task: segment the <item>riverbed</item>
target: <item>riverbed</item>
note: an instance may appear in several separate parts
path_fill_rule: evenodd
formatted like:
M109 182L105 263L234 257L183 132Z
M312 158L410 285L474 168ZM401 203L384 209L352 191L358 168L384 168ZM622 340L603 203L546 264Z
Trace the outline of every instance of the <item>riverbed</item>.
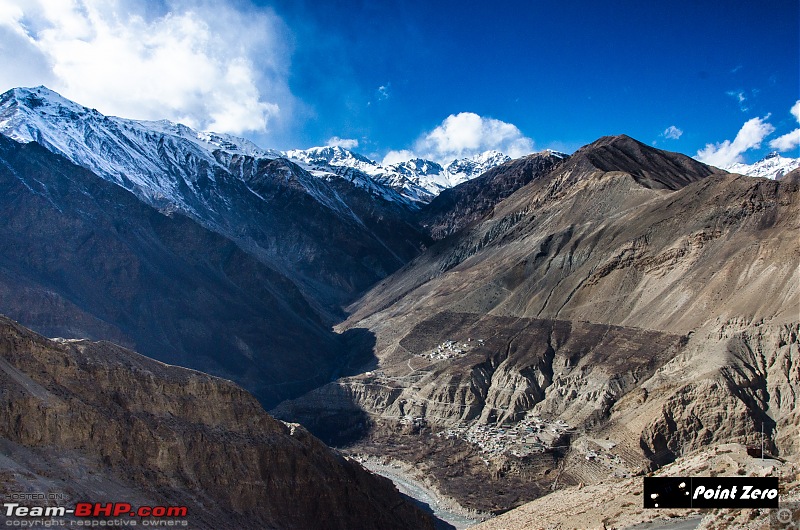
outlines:
M414 499L424 509L432 513L437 519L437 530L463 530L484 520L488 517L470 513L460 507L452 500L445 498L416 478L406 469L399 464L384 464L373 458L359 460L363 466L372 472L392 480L400 492Z

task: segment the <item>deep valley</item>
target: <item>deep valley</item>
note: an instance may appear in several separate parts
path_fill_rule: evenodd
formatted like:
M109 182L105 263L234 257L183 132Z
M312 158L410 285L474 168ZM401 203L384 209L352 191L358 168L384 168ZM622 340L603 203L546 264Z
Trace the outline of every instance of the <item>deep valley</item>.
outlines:
M498 154L443 166L422 160L387 167L338 147L286 152L266 151L235 137L212 136L174 124L105 117L42 88L10 90L0 98L0 325L1 466L5 490L66 488L71 497L92 497L112 486L132 500L189 504L196 527L310 528L323 519L323 528L433 528L434 520L357 462L399 466L475 519L525 512L527 504L612 482L631 496L639 476L713 461L725 473L761 473L742 448L762 445L781 473L793 474L800 455L800 351L800 169L774 180L731 173L676 153L656 149L623 135L603 137L569 155L548 150L512 160ZM736 465L714 461L722 447L737 458ZM635 513L619 521L641 522Z

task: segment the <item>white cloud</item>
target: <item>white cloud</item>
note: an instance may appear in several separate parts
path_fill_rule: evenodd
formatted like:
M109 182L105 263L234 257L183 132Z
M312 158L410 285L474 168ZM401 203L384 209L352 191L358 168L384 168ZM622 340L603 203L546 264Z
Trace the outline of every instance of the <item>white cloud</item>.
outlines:
M673 125L668 127L661 135L667 139L673 139L677 140L682 136L683 132L682 130Z
M743 90L737 90L735 91L729 91L726 93L737 101L742 112L746 112L750 109L746 104L747 99Z
M747 121L737 134L733 142L726 140L722 143L708 144L696 153L696 158L705 163L719 167L726 167L736 163L744 162L742 154L748 150L760 147L762 141L775 130L773 126L765 121L769 116L762 118L754 118Z
M410 160L417 157L415 153L409 150L392 150L387 153L380 164L385 167Z
M333 136L327 141L325 145L331 147L338 146L347 149L353 149L358 147L359 143L357 139L344 139L337 136Z
M383 85L377 88L378 95L378 99L381 100L385 100L389 98L390 96L389 90L389 86L387 85Z
M800 129L796 129L770 141L769 146L773 149L783 152L795 149L800 145Z
M166 0L157 4L143 0L4 0L0 9L0 46L4 59L0 82L2 89L33 84L46 84L66 97L109 114L142 119L170 119L196 128L235 133L248 131L265 132L281 119L295 102L287 85L289 51L285 45L287 32L281 20L271 11L264 9L244 11L225 3L206 1ZM22 53L8 53L18 48Z
M515 125L491 118L486 118L470 112L463 112L458 114L448 116L439 126L422 136L415 144L415 151L425 158L445 163L457 158L470 157L488 150L497 150L515 158L531 153L534 148L533 140L525 136Z
M800 144L800 128L799 128L770 141L769 146L773 149L781 151L788 151L797 148ZM791 107L790 112L800 124L800 99Z

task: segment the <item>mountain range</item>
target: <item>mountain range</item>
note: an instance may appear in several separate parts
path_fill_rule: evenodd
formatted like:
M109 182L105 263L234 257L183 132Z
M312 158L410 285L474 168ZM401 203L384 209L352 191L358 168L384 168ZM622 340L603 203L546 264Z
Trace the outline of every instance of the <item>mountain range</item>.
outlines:
M778 152L772 152L762 159L752 164L736 163L722 168L733 173L737 173L754 177L761 177L773 179L780 179L795 169L800 168L800 158L793 158L781 156Z
M800 389L797 334L800 329L800 251L796 243L800 222L800 171L795 171L776 181L731 174L676 153L655 150L626 136L600 138L515 191L480 219L443 238L350 306L350 315L337 330L366 329L374 335L376 362L272 410L279 418L298 420L324 439L354 452L411 462L438 487L470 509L498 513L545 494L555 487L618 480L650 472L685 455L726 443L764 444L769 453L795 459L800 422L795 405Z
M149 204L163 208L175 208L200 218L204 217L204 209L213 209L214 203L199 195L199 188L205 180L215 182L218 171L230 172L232 160L237 157L257 159L288 159L323 181L338 177L377 196L412 207L427 203L441 191L471 179L511 159L498 151L487 151L474 157L454 160L444 166L432 161L415 159L385 167L361 155L340 147L319 147L284 152L260 148L247 140L225 134L195 131L185 126L164 120L147 122L107 116L66 99L45 87L11 89L0 97L0 132L19 142L36 141L58 154L133 192ZM334 194L325 193L319 185L303 182L306 191L333 209L347 210Z
M416 256L432 241L425 227L419 224L420 205L434 196L419 181L438 191L448 179L463 180L508 158L497 153L452 163L453 173L432 162L411 161L395 172L337 146L284 153L261 149L242 138L199 132L167 121L145 122L105 116L68 100L44 87L12 90L0 96L0 126L6 183L25 200L8 193L3 198L18 219L6 223L6 252L19 257L5 263L5 292L26 294L6 298L2 311L47 335L111 339L155 357L238 380L269 405L320 384L340 369L346 344L327 328L343 318L342 305ZM31 231L30 237L20 237L20 225ZM36 225L50 226L53 230L35 230Z
M773 156L756 165L777 180L744 176L754 168L715 169L682 154L658 150L623 135L603 137L570 155L547 151L512 160L497 152L444 164L418 159L387 167L339 146L281 152L263 149L236 137L194 131L182 125L107 117L40 87L8 91L0 97L0 311L35 332L3 319L7 409L17 416L0 434L22 454L47 444L70 446L98 473L116 477L124 469L174 485L173 500L208 488L195 463L166 457L155 467L142 455L126 460L109 448L132 443L123 433L142 418L147 431L171 425L181 434L146 439L151 454L173 455L190 446L212 453L221 450L203 429L240 440L242 453L226 453L234 462L268 437L279 447L292 444L286 430L262 411L252 413L262 427L242 427L237 406L224 407L218 393L232 393L248 412L259 408L227 383L146 360L105 340L158 359L236 381L281 420L298 423L347 454L404 462L464 509L497 514L566 486L629 479L722 443L763 444L770 453L793 460L800 452L796 397L800 392L798 361L800 174L789 159ZM300 456L288 469L263 460L285 482L327 480L298 470L320 466L345 488L361 521L387 518L386 506L403 506L390 491L371 501L361 495L371 487L357 465L342 464L308 433L290 429L316 448L317 465ZM107 421L119 427L117 439L98 440L74 427L55 433L52 420L13 411L62 410L51 394L96 411L121 406ZM184 389L170 381L187 381L219 416L212 421L185 403ZM219 488L206 526L243 511ZM72 382L114 373L95 400ZM255 510L246 519L277 525L291 513ZM430 523L405 506L400 527ZM306 513L336 513L336 492L330 505L307 504ZM146 496L154 494L141 479L125 486ZM145 393L164 394L163 403L144 406ZM276 498L291 498L291 488L271 491ZM19 460L18 469L32 466L34 454ZM76 366L66 376L53 366Z

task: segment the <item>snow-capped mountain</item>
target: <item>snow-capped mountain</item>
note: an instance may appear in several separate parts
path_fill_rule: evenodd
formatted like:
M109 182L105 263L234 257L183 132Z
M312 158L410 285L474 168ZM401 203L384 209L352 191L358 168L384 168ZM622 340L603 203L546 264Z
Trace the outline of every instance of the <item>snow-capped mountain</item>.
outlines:
M435 162L418 158L389 166L388 170L404 175L424 188L432 194L437 195L442 191L453 187L479 176L489 170L511 160L509 156L494 150L490 150L468 158L455 159L443 166Z
M344 166L362 170L366 172L374 171L375 167L381 167L377 163L359 154L338 146L328 146L324 147L315 147L303 150L289 150L282 154L288 158L312 166L324 167L325 166Z
M288 275L311 299L326 300L321 306L329 307L332 299L336 304L402 265L426 243L418 228L407 222L414 202L393 188L373 179L358 169L341 166L330 172L309 172L284 157L281 152L262 149L246 140L228 135L193 131L190 127L165 121L140 121L106 116L95 110L81 106L44 87L12 89L0 96L0 134L24 144L33 142L133 194L144 203L168 214L180 213L232 241L263 262Z
M452 187L478 176L493 168L511 160L509 156L495 150L490 150L479 154L471 158L464 158L455 160L445 166L445 173L448 176L447 187Z
M432 161L418 158L387 166L382 165L361 155L340 147L335 147L315 147L304 150L291 150L284 153L286 157L318 177L328 177L332 175L345 178L360 187L369 188L374 182L394 190L412 204L417 205L427 203L444 190L470 180L499 165L512 159L497 151L486 151L473 157L454 160L444 166Z
M361 155L340 147L320 147L282 152L258 147L248 140L230 135L196 131L183 125L166 121L143 121L107 116L66 99L48 88L41 86L34 88L15 88L0 96L0 133L22 143L34 141L132 192L149 204L162 209L178 209L196 218L213 219L214 203L226 201L223 196L209 197L221 193L218 187L205 185L230 176L231 164L239 157L268 160L287 158L308 172L294 175L299 184L322 203L334 210L347 213L349 209L334 192L325 189L321 181L343 180L373 196L414 209L429 202L443 190L469 180L511 159L496 151L488 151L475 157L452 161L444 167L434 162L418 159L386 167ZM243 182L243 175L235 175Z
M283 156L295 163L316 177L328 180L335 179L343 179L354 185L386 200L401 203L413 208L430 201L434 196L416 182L412 175L403 175L392 171L361 155L338 146L327 146L325 147L314 147L303 150L292 150L281 153Z
M132 192L147 203L162 209L176 208L195 217L208 218L206 208L213 190L200 190L206 181L212 182L227 172L226 164L233 155L261 158L277 158L281 153L262 149L244 139L222 134L197 132L186 126L166 121L140 121L107 116L77 104L42 86L34 88L15 88L0 96L0 133L22 143L35 141L55 153Z
M383 168L363 157L339 148L324 148L288 153L260 148L248 140L225 134L196 131L186 126L168 121L142 121L107 116L66 99L50 89L41 86L34 88L15 88L0 96L0 133L22 143L35 141L50 150L132 192L145 202L163 210L178 209L220 232L225 224L217 218L229 202L227 186L245 186L253 193L238 161L243 157L255 160L272 160L289 156L309 172L296 171L291 175L295 182L320 203L335 211L360 221L337 192L325 184L325 180L341 178L376 197L409 206L426 202L433 198L404 179L398 181L383 177Z
M756 177L761 177L773 179L779 179L793 170L800 167L800 158L783 157L777 152L772 152L764 158L753 164L746 164L738 163L722 168L732 173L736 173Z

